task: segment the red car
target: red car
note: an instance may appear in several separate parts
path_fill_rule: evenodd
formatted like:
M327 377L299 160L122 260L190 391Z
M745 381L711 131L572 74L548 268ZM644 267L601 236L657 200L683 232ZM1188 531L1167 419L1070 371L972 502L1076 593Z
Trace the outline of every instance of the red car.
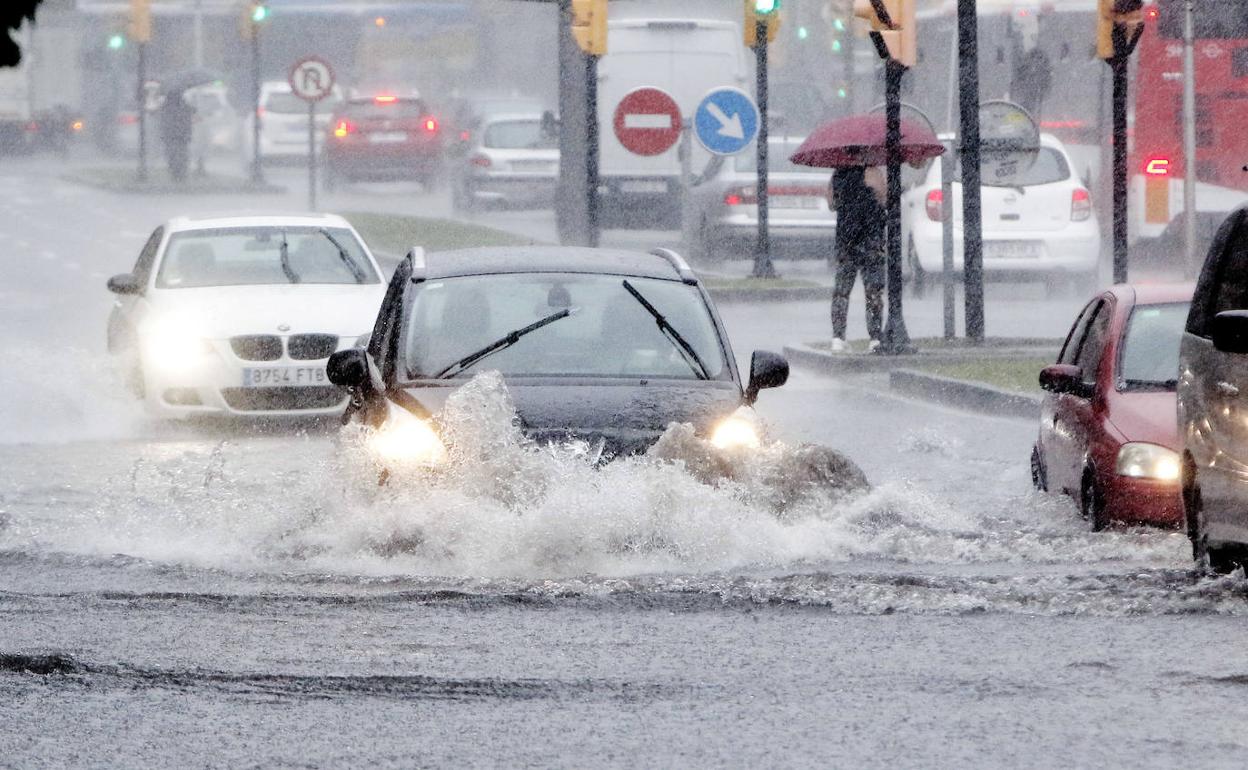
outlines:
M331 119L325 150L325 186L331 190L339 181L366 179L417 179L428 185L435 180L442 167L443 143L439 121L421 99L382 94L366 99L353 99L344 103Z
M1176 391L1179 346L1193 291L1191 284L1178 286L1146 285L1116 285L1094 298L1079 314L1066 340L1057 363L1040 372L1040 385L1047 392L1043 402L1039 435L1031 460L1033 482L1038 490L1070 494L1097 532L1115 521L1177 526L1184 520L1180 494L1180 446L1176 413Z

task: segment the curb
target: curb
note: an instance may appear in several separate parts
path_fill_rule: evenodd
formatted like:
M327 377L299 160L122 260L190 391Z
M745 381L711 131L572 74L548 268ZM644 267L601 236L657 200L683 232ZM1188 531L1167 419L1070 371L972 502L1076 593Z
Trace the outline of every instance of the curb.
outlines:
M890 372L911 367L917 364L956 364L972 359L1013 359L1024 357L1056 358L1058 351L1057 347L985 348L966 348L955 350L921 350L914 354L890 356L868 354L856 352L835 354L803 344L785 345L782 351L791 363L807 367L826 374L854 374Z
M1042 397L1028 394L1007 391L988 385L934 375L909 369L896 369L889 373L889 386L891 390L906 395L954 407L977 412L984 412L999 416L1036 419L1040 416Z
M831 300L832 294L832 287L816 286L812 287L764 288L707 288L708 293L716 303L812 301Z

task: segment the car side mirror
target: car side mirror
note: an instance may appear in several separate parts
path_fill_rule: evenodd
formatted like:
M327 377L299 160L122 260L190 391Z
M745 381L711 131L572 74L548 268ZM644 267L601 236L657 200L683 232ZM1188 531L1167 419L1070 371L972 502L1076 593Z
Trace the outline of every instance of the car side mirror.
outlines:
M1083 370L1079 366L1067 364L1053 364L1042 369L1039 375L1039 384L1043 390L1057 394L1068 394L1086 398L1090 396L1093 389L1083 381Z
M1219 352L1235 354L1248 354L1248 311L1244 310L1223 311L1215 315L1212 323L1211 334L1213 345Z
M142 293L142 285L136 276L131 273L116 274L107 280L107 287L110 292L120 295L136 295Z
M788 361L782 356L772 352L759 350L753 353L751 360L750 378L745 394L745 402L752 405L756 400L760 390L783 386L787 381L790 369Z
M331 355L327 364L327 376L333 384L346 388L360 388L368 384L370 380L366 350L359 348L354 348L337 352Z

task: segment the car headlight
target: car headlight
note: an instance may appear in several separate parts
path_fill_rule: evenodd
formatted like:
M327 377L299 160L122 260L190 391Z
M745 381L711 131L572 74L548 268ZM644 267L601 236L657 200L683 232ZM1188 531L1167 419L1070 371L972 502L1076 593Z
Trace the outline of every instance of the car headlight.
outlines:
M760 439L757 431L754 426L749 420L734 415L725 419L716 426L710 438L712 445L719 449L738 449L743 448L752 449L760 446Z
M144 365L159 370L172 373L179 373L200 365L213 352L210 343L202 336L194 325L184 322L169 320L153 322L147 325L143 331L142 336L144 351Z
M1179 479L1181 466L1179 455L1172 450L1158 445L1146 443L1128 443L1121 448L1117 456L1116 471L1118 475L1135 478L1142 478L1166 481L1175 481Z
M437 432L429 422L388 401L386 421L369 438L370 449L380 460L389 465L437 465L445 462L447 455L446 448Z

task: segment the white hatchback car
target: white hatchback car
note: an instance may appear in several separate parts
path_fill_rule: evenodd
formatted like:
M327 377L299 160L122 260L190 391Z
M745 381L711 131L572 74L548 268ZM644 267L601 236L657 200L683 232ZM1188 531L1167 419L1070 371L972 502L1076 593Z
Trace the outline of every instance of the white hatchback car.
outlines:
M1102 239L1089 191L1072 171L1073 165L1063 145L1052 135L1042 134L1039 153L1031 168L1014 178L1008 186L982 185L983 265L986 276L1035 278L1053 284L1067 279L1095 284ZM906 275L912 280L916 293L922 294L931 276L943 273L941 164L939 158L931 163L923 180L904 194L902 204ZM952 192L954 219L954 270L960 274L963 268L962 207L961 183L954 181ZM954 138L945 134L941 140L949 141Z
M296 160L307 157L309 145L308 116L308 102L293 93L289 83L281 80L262 83L260 95L260 147L263 160ZM342 102L341 91L335 86L330 96L315 104L313 140L318 154L323 146L332 115ZM255 115L248 115L243 123L241 144L247 161L254 156L252 151Z
M111 277L107 287L118 297L108 323L108 350L119 357L134 389L158 417L184 417L204 414L281 416L341 413L347 396L326 378L326 361L333 352L362 345L369 336L385 290L378 264L356 231L341 217L324 215L174 219L153 231L132 272Z

